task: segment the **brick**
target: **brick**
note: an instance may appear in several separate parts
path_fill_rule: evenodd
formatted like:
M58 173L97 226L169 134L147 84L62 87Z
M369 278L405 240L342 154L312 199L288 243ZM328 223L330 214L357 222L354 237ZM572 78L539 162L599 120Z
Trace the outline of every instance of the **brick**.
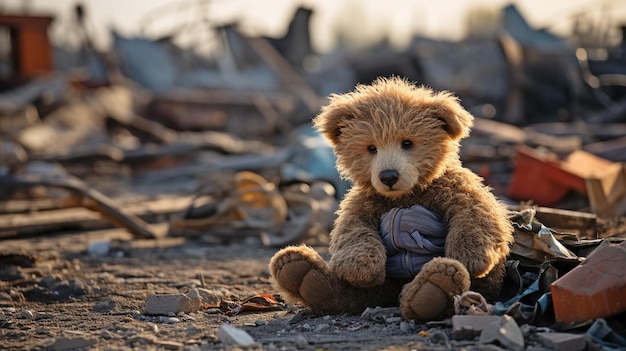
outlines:
M559 279L552 283L551 290L555 316L558 321L566 323L576 323L611 316L626 311L626 256L626 241L613 241L606 238L583 262Z
M483 330L491 323L500 321L501 316L485 315L454 315L452 318L452 334L453 338L458 340L465 339L472 339L480 335Z
M201 299L197 291L190 293L191 297L184 294L151 294L146 296L145 305L145 313L151 315L169 315L171 314L195 312L200 309Z
M586 349L587 345L587 340L586 335L582 334L563 333L555 332L539 332L537 336L540 342L546 347L552 349L556 351L582 351Z

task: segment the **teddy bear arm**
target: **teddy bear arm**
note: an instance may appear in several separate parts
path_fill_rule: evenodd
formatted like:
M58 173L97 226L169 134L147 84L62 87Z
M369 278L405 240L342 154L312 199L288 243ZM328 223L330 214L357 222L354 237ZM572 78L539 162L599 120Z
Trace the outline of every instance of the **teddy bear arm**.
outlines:
M345 225L341 225L334 228L331 237L330 249L332 254L329 264L331 271L335 273L338 277L357 287L370 287L382 284L385 279L386 252L378 233L368 225L356 223L345 223Z
M484 277L509 254L509 244L513 241L511 224L508 218L506 209L484 185L470 175L464 175L459 187L451 186L446 190L442 189L439 193L438 199L443 200L440 204L448 225L448 234L445 246L445 255L456 259L465 265L472 277Z

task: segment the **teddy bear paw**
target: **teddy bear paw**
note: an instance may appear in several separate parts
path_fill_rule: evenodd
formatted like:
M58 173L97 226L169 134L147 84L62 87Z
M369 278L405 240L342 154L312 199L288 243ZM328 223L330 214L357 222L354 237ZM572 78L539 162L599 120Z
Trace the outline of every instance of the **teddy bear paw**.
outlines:
M274 280L276 286L288 301L293 302L299 302L315 310L325 306L332 300L333 290L329 272L326 264L316 251L306 246L293 246L283 249L274 255L270 262L270 273Z
M402 315L405 319L413 320L422 322L444 318L453 311L453 295L459 295L468 290L470 286L470 277L466 268L459 262L453 259L440 257L434 259L425 265L412 282L404 286L400 299Z

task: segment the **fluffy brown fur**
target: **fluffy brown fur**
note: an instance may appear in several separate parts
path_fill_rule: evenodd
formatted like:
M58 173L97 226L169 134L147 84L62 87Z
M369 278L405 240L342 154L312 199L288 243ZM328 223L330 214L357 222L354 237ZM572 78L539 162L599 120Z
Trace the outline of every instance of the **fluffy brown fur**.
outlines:
M371 85L360 85L352 92L341 95L332 95L329 103L314 120L315 125L333 146L337 160L337 168L342 176L352 181L353 187L341 202L330 238L331 259L327 264L313 249L303 246L289 247L278 252L270 261L270 271L277 287L290 301L302 303L319 313L359 312L369 306L400 303L404 318L420 320L442 317L450 313L451 297L471 288L492 299L497 295L503 278L505 261L512 241L512 228L505 208L474 173L463 167L458 156L459 141L469 134L474 119L451 94L413 85L401 78L378 79ZM381 215L395 207L407 208L418 204L440 215L448 226L444 258L429 262L413 280L387 278L385 270L386 254L379 232ZM440 305L427 303L424 299L441 300Z

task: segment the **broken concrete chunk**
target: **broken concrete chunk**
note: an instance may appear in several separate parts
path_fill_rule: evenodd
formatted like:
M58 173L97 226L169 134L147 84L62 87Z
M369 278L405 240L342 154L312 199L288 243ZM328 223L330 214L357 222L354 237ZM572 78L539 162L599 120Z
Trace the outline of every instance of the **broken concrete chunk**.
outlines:
M454 315L452 318L452 334L453 338L458 340L465 339L472 339L475 337L480 335L483 330L493 322L499 322L501 317L492 315Z
M593 319L606 317L626 311L626 268L626 241L613 241L607 239L590 254L585 261L551 284L551 291L556 320L566 323L575 323Z
M227 324L222 324L219 329L217 335L220 341L225 344L230 345L250 345L254 343L254 339L245 331Z
M499 320L491 323L480 333L479 344L490 344L494 343L503 346L508 349L515 351L520 351L524 349L524 337L519 327L513 318L507 315L502 315Z
M586 335L582 334L563 333L557 332L549 333L551 332L541 332L536 334L538 338L544 346L553 350L558 351L580 351L585 350L587 346L587 342Z
M181 312L186 313L195 312L200 310L201 300L196 290L192 297L182 294L151 294L146 296L145 309L146 314L153 315L165 315L176 314Z

